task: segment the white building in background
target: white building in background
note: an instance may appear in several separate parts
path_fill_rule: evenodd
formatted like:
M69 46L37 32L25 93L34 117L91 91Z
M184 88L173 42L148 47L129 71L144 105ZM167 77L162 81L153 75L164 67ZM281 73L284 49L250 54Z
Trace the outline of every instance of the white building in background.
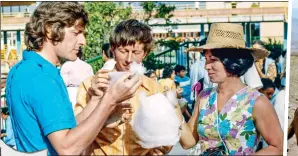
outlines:
M160 19L154 19L149 22L152 27L155 39L174 37L181 37L190 40L200 40L200 35L206 37L208 34L210 24L208 25L207 23L222 22L249 23L249 27L251 27L244 30L249 32L251 36L251 42L260 39L266 41L270 38L283 42L285 37L284 36L286 30L288 2L163 2L171 5L175 4L176 8L172 22L180 24L164 27L166 26L160 26L166 22ZM141 7L137 5L132 5L134 12L134 17L141 17L142 13ZM173 32L171 34L167 33L169 29ZM202 28L205 33L200 33ZM201 25L202 23L206 23L203 27Z
M285 27L287 19L288 2L159 2L177 6L173 14L172 22L178 24L166 27L161 25L159 25L165 22L159 19L154 19L149 22L153 30L153 34L155 39L174 37L179 37L186 40L199 40L208 35L210 23L217 22L239 22L237 23L250 22L250 27L245 30L251 33L251 41L259 39L266 41L270 38L272 38L282 42L284 41ZM40 2L32 2L1 2L1 60L10 59L21 58L21 52L26 48L24 44L24 33L25 23L29 21L29 16ZM123 2L124 4L132 6L133 10L132 18L140 18L143 12L141 5L140 7L141 2ZM202 27L201 23L206 23ZM168 33L170 29L173 33Z

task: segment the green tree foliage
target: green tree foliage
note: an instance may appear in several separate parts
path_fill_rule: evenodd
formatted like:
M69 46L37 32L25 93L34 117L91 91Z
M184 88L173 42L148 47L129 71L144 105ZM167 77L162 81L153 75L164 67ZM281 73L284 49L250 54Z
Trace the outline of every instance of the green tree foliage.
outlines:
M176 64L174 63L170 64L168 63L164 63L161 61L157 59L155 54L151 52L151 53L148 54L148 55L143 62L143 63L147 70L152 69L152 70L161 69L167 66L172 66Z
M147 2L142 2L141 5L143 7L144 11L144 21L147 25L148 24L150 19L155 18L160 18L165 20L166 21L166 25L164 26L170 26L171 24L170 18L174 16L173 15L172 12L177 8L174 6L169 6L163 3L149 1ZM157 59L155 55L152 51L146 58L143 62L145 67L148 69L153 69L153 70L162 68L167 65L168 65ZM172 40L168 40L162 39L156 42L156 45L159 46L164 46L168 48L168 49L177 50L179 49L179 42L176 41L175 38ZM169 32L170 33L171 33L170 29ZM167 54L164 55L168 56Z
M144 18L145 23L148 24L149 20L152 18L153 14L153 12L156 8L157 7L156 2L146 1L148 2L142 2L141 4L142 8L143 6L144 12L145 13L143 18Z
M161 3L163 4L158 5L157 10L156 8L157 13L155 14L155 18L161 18L165 19L166 23L167 24L171 24L170 20L171 16L172 18L173 16L172 12L177 8L174 6L166 6L168 5Z
M160 46L164 46L169 48L170 49L174 50L178 50L180 46L179 42L178 42L175 40L168 40L162 39L156 42L156 43L160 45Z
M87 46L84 46L83 51L83 58L84 60L88 60L95 57L99 55L101 55L101 45L109 41L109 35L112 29L119 23L124 20L128 19L132 12L132 8L130 6L124 7L122 3L120 2L95 2L91 1L89 2L84 2L84 7L88 13L89 19L89 24L87 27L87 36L86 38L87 42ZM96 61L91 63L91 67L92 66L94 71L97 71L101 66L102 68L103 63L102 59L100 59Z
M165 20L166 22L166 24L171 24L170 19L173 15L172 13L176 8L175 6L165 5L167 4L155 2L149 1L145 2L142 2L141 5L143 7L144 11L144 17L143 17L146 24L148 24L149 20L153 18L161 18Z

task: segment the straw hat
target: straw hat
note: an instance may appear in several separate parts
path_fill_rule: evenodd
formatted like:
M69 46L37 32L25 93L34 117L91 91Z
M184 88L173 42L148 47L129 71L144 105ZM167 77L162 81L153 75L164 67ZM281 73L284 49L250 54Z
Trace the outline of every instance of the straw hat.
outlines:
M202 46L198 47L192 47L187 49L187 51L197 51L201 52L205 49L210 49L229 48L246 49L250 50L255 60L261 59L267 57L270 53L267 49L247 48L245 45L245 43L243 30L243 26L239 24L225 23L215 23L213 24L212 24L210 29L206 44Z

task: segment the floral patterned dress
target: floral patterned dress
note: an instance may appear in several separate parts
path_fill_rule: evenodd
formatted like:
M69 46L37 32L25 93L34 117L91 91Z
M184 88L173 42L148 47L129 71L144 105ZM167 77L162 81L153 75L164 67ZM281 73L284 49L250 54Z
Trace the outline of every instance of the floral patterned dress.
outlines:
M246 87L237 92L224 106L218 114L217 103L217 87L208 89L202 91L200 102L200 115L198 119L198 126L197 130L199 135L199 142L201 146L201 151L203 152L209 148L218 147L224 145L229 155L248 155L254 153L257 147L259 140L259 136L257 132L252 113L255 101L261 94L256 90L249 87Z

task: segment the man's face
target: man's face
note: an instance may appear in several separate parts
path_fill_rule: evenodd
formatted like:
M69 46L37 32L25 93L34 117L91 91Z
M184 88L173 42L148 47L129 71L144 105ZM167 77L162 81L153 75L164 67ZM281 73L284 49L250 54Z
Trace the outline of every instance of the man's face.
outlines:
M64 28L65 32L65 35L63 41L56 44L54 49L58 58L64 59L65 60L74 61L77 59L77 55L80 47L86 44L86 40L84 34L84 27L81 25L83 24L76 24L75 26L69 27ZM78 21L77 23L79 23Z
M116 62L116 67L117 71L128 71L130 68L130 64L134 61L139 64L140 63L142 62L146 55L145 56L144 48L144 44L142 43L137 42L133 45L129 45L117 47L113 50L112 51L115 57Z
M184 78L185 74L186 74L185 70L181 70L178 74L178 76L181 76L179 77Z

